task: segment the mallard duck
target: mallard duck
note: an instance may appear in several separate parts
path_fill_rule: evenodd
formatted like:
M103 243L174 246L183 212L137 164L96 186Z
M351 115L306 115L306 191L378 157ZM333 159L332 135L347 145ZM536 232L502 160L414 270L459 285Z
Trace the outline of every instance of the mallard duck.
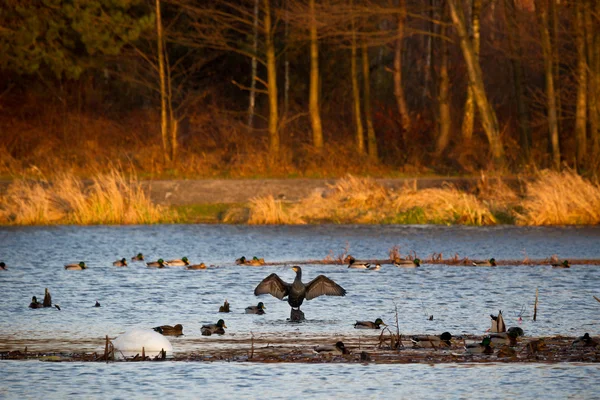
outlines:
M553 263L552 266L554 268L570 268L570 264L568 260L564 260L563 262L559 263Z
M367 270L372 271L379 271L381 269L381 265L380 264L376 264L374 265L370 265L367 269Z
M245 262L245 264L253 266L261 266L265 264L264 258L260 258L260 259L255 256L254 256L252 260L248 261Z
M497 266L497 264L495 258L490 258L489 260L482 262L473 262L473 266Z
M44 307L43 303L38 302L37 297L35 296L33 296L31 302L29 306L29 308L37 309L38 308L42 308Z
M517 331L513 330L514 331L510 331L499 333L492 333L489 335L492 343L495 345L500 344L512 346L517 346L517 337L519 336Z
M230 311L230 306L227 300L228 299L226 299L223 305L219 307L219 312L225 313L229 313Z
M448 332L443 332L440 336L432 335L425 335L413 336L410 341L413 343L413 347L422 348L429 348L450 347L451 343L452 335Z
M489 336L483 338L481 343L475 343L467 344L465 347L466 352L472 354L493 354L493 350L491 346L491 340Z
M219 319L217 323L215 324L211 324L203 325L201 328L201 334L204 336L209 336L213 334L223 335L225 332L224 328L227 328L223 319Z
M491 325L490 332L495 333L499 333L506 332L506 327L503 319L502 312L500 309L498 316L493 316L495 315L490 314L491 321Z
M185 268L188 270L200 270L207 269L207 267L204 263L200 263L200 264L193 265L189 265Z
M82 261L77 264L68 264L64 266L65 270L83 270L88 268L85 263L85 262Z
M165 336L182 336L183 334L182 329L183 331L183 326L180 324L178 324L174 326L165 325L157 327L154 327L153 330Z
M166 261L166 265L169 266L186 266L190 265L189 261L187 257L183 257L180 259L175 259Z
M245 313L248 314L256 314L261 315L265 314L264 308L265 310L266 308L266 307L263 302L259 302L258 305L254 306L249 306L245 308Z
M133 261L144 261L144 255L142 253L138 253L138 254L130 259Z
M381 318L377 318L374 322L368 321L358 321L354 324L354 328L357 329L380 329L380 325L386 326L388 325L384 323Z
M241 257L235 260L235 263L238 265L244 265L246 262L246 257L244 256Z
M4 262L0 262L0 270L7 270L7 267L5 263Z
M351 256L347 256L344 261L348 263L348 268L355 269L367 269L369 268L371 264L367 263L362 263L358 262L357 263L355 258Z
M340 341L339 341L334 345L326 345L318 346L314 347L314 351L319 354L326 355L335 355L350 354L350 353L345 347L344 343Z
M150 267L163 268L169 264L167 263L161 258L161 259L156 260L158 261L150 262L146 263L147 267Z
M511 327L509 328L508 328L507 332L518 337L520 336L524 336L524 332L522 328L518 327Z
M397 267L411 268L420 267L422 261L418 258L416 258L412 260L404 259L396 259L393 261L393 265Z
M122 267L128 266L127 261L125 258L120 259L122 260L118 260L113 262L113 266Z
M298 266L293 266L292 270L297 274L292 284L283 281L277 274L273 273L268 276L259 283L255 289L254 293L256 296L264 294L270 294L278 299L283 300L287 295L287 302L293 308L299 309L304 300L310 300L322 295L335 296L345 296L346 290L332 280L323 275L318 276L305 285L302 281L302 269Z
M96 300L94 307L101 307L101 303L100 305L99 301Z
M584 335L580 337L573 341L572 346L577 347L597 347L600 343L589 335L589 333L585 333Z

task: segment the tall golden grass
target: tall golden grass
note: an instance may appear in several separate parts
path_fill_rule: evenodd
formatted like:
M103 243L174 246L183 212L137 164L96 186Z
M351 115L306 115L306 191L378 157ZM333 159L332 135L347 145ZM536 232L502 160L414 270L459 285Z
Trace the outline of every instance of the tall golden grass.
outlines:
M296 217L291 213L285 211L282 202L279 200L275 200L272 194L264 197L257 197L250 200L250 205L248 223L256 225L261 224L303 224L304 222L300 219Z
M578 224L600 224L600 186L589 181L572 171L568 170L563 172L543 171L536 180L526 184L526 196L521 204L522 210L517 216L517 223L521 225L555 225Z
M71 174L63 174L50 181L45 180L31 181L20 179L16 180L8 187L7 192L0 200L0 223L20 225L63 224L78 224L82 225L99 224L146 224L177 221L177 215L171 210L152 203L135 178L126 178L122 172L112 169L109 173L98 175L92 179L91 185L86 186L84 182Z

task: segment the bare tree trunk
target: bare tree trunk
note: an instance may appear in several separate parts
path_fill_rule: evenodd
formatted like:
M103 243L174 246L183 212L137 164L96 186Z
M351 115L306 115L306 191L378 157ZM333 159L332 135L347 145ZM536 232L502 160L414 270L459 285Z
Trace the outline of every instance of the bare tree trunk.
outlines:
M290 78L290 66L288 53L286 50L284 57L284 116L287 116L289 109L289 100ZM287 44L289 36L289 12L288 7L287 0L284 0L285 14L284 40Z
M554 88L553 59L553 54L550 33L548 27L548 7L547 0L535 0L535 7L540 26L541 40L543 49L545 73L547 103L547 110L549 130L552 153L552 164L555 169L560 169L560 153L557 114L556 101L556 96Z
M163 49L164 42L161 17L160 0L156 0L156 15L157 37L158 69L160 85L161 109L161 135L163 147L163 151L170 157L168 124L167 107L167 98L166 79L164 55L164 47Z
M586 137L587 131L586 126L587 120L586 116L587 110L587 70L586 53L583 8L581 1L577 1L575 7L576 19L575 23L576 35L576 44L578 56L577 69L576 73L578 83L576 109L575 131L576 141L576 156L578 169L584 168L586 155Z
M276 64L275 47L273 39L270 3L271 0L265 0L265 14L264 18L265 32L265 39L267 63L267 87L269 102L269 121L268 128L270 143L270 150L273 156L278 157L280 150L280 141L278 129L278 118L277 85Z
M429 9L428 11L429 15L428 17L430 22L428 25L428 31L432 33L425 36L426 42L426 60L424 72L424 76L422 98L422 102L424 106L428 104L429 90L430 83L431 79L431 68L433 53L433 33L435 25L433 22L434 18L434 0L429 0Z
M475 109L474 97L473 90L470 82L469 84L465 105L462 126L461 130L464 143L469 144L471 143L474 129ZM480 35L480 22L481 0L470 0L471 10L471 15L469 27L470 36L475 54L476 62L479 63Z
M562 132L562 117L563 109L562 111L560 68L559 47L559 29L557 7L561 0L546 0L549 8L549 27L552 46L553 72L553 76L556 99L557 127L558 132Z
M591 150L590 155L594 163L596 160L597 152L597 139L599 127L599 120L600 116L598 110L598 92L600 88L597 86L595 72L597 71L596 62L596 54L598 54L598 49L594 46L600 46L600 42L595 43L597 31L600 33L600 28L594 29L594 24L592 15L593 11L592 7L594 0L586 0L584 5L585 31L586 37L587 61L588 107L589 126L590 130ZM596 26L600 26L600 15L598 15L599 20ZM600 1L596 0L596 4L600 5Z
M370 87L370 65L369 61L368 48L364 41L362 44L362 56L363 78L363 95L364 111L367 129L368 154L370 159L375 162L378 160L377 142L373 125L371 110Z
M504 163L504 151L500 135L496 114L487 97L483 81L482 73L473 45L469 39L463 13L461 8L457 6L456 0L448 0L449 10L460 41L461 48L469 76L469 80L473 89L474 99L479 113L481 117L483 127L489 142L492 155L496 164L501 167Z
M397 19L398 30L395 44L394 63L394 71L393 75L394 81L394 92L403 129L406 132L411 130L411 122L405 97L402 79L402 53L404 37L404 27L406 16L406 7L405 0L400 0L399 2L400 12Z
M600 159L600 1L596 0L593 25L595 28L595 42L593 48L593 57L592 70L591 74L594 81L595 89L596 113L597 118L599 121L599 125L596 130L591 132L593 155L594 153L594 161L597 166Z
M255 0L254 6L253 23L253 53L254 55L251 59L251 71L250 94L249 100L248 123L248 127L250 130L253 129L253 121L255 113L256 91L257 63L257 59L256 55L258 51L258 29L259 7L259 0Z
M167 74L166 78L167 88L167 99L168 121L168 130L170 138L170 158L172 162L176 160L177 153L178 147L178 125L179 121L177 120L173 106L172 82L171 71L171 67L169 61L168 53L165 51L164 63Z
M521 157L523 161L528 162L530 157L531 135L530 124L529 107L525 95L524 85L525 83L522 61L522 48L520 42L520 38L514 33L518 32L518 26L516 16L516 9L515 0L504 0L505 17L508 23L508 36L509 46L511 53L510 59L512 68L514 88L516 97L519 126L520 135Z
M309 0L310 20L310 78L309 101L309 111L313 134L313 145L318 149L322 149L323 145L323 139L322 126L319 107L319 71L318 48L317 25L315 9L315 0Z
M357 62L357 52L356 33L354 23L354 17L352 17L351 59L351 74L355 121L357 150L359 154L365 154L364 141L364 133L361 115L360 92L358 79ZM353 0L350 0L350 5L353 6Z
M440 38L440 51L441 55L439 71L439 92L438 96L439 114L439 129L436 147L436 152L439 157L447 147L449 142L451 129L451 116L449 94L449 77L448 73L449 47L445 37L447 32L446 25L441 25ZM444 4L442 23L447 23L449 18L448 13L448 7Z

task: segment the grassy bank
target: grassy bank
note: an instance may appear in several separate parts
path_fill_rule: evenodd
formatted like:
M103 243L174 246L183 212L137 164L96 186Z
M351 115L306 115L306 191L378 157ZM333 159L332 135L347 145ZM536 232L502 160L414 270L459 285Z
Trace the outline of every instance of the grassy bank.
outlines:
M14 180L0 200L0 225L93 224L211 223L290 224L346 223L361 224L456 224L479 226L499 224L546 225L600 224L600 187L571 171L557 172L543 171L532 181L522 182L523 189L518 192L500 180L489 181L482 178L476 188L467 192L447 184L440 188L416 189L416 182L399 190L388 189L372 179L349 176L339 180L322 193L314 193L295 203L284 202L271 196L252 198L248 204L227 204L223 203L167 207L153 204L136 179L126 177L119 171L113 169L110 173L97 175L88 186L71 174L64 174L51 180L40 179L35 181L22 179Z

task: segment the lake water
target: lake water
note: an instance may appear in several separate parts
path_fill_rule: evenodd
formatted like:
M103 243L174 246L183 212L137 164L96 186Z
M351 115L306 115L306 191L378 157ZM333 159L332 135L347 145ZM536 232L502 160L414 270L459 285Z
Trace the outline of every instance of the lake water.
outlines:
M424 333L483 334L490 325L489 314L503 310L507 326L519 324L530 336L600 334L599 305L591 296L600 297L600 266L575 265L569 269L554 269L548 266L502 266L494 268L452 267L431 264L411 270L384 265L380 272L349 270L344 266L322 265L303 265L305 282L323 272L348 290L347 297L320 297L302 304L308 321L301 324L286 323L290 306L270 296L255 297L252 290L263 278L274 271L288 282L295 277L289 266L237 267L233 261L242 255L263 257L268 261L321 259L341 253L346 246L355 258L387 258L389 248L398 244L404 256L411 250L424 260L434 253L478 259L545 259L555 254L562 258L600 259L600 227L562 228L403 226L307 226L257 227L218 225L162 225L156 226L0 228L0 259L8 264L9 271L1 271L0 350L14 349L10 343L25 343L31 349L98 350L99 339L107 335L114 337L131 328L183 323L185 338L201 339L200 326L224 317L229 337L247 338L251 333L264 337L286 335L355 335L354 320L381 318L388 323L394 320L394 306L398 305L400 330L403 334ZM165 392L191 398L203 394L232 395L230 384L243 397L285 397L286 383L298 372L297 393L323 397L358 394L373 398L392 394L396 397L472 397L471 386L482 391L477 397L493 397L490 388L501 390L499 397L533 395L586 398L600 396L587 381L600 376L597 365L370 365L290 364L283 365L212 363L105 364L77 363L50 364L35 361L1 362L0 396L16 397L17 392L36 398L31 376L39 387L55 390L54 395L74 393L87 397L129 397L130 393L140 395L138 384L147 387L148 398ZM181 268L147 269L143 263L132 263L126 268L112 267L112 260L129 258L142 251L149 260L187 257L194 263L215 264L221 268L191 272ZM32 310L27 307L33 294L42 299L46 286L63 311L51 309ZM267 305L266 316L244 315L243 308L260 301ZM64 271L63 265L84 260L90 267L84 271ZM538 321L530 321L536 288L539 292ZM196 350L173 338L174 353ZM218 307L227 298L231 305L231 314L218 314ZM99 384L80 385L99 374L103 377ZM103 306L99 308L92 307L97 299ZM46 372L54 379L44 381ZM154 377L165 376L165 382Z

